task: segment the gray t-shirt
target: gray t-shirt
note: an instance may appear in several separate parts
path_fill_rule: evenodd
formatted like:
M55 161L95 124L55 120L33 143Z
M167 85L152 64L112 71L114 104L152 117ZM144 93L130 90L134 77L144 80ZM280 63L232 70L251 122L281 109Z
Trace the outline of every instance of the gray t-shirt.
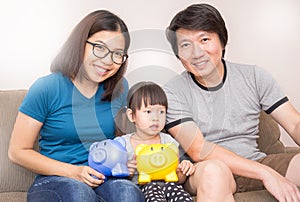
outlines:
M197 83L193 75L186 71L169 81L164 87L166 93L168 98L168 105L166 130L186 121L193 121L198 125L206 140L220 145L248 159L256 160L265 156L257 147L258 130L259 118L261 109L269 113L288 100L272 77L262 69L256 66L232 63L223 61L224 67L225 68L223 82L215 87L207 88Z

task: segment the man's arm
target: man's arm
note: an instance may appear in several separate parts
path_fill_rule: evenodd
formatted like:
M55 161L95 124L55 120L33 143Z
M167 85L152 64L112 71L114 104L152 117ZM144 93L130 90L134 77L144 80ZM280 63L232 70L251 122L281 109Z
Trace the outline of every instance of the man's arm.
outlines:
M234 174L250 178L261 180L268 191L276 197L280 201L284 201L288 198L296 198L298 202L300 199L299 193L297 187L275 171L269 167L248 159L241 157L230 151L218 145L212 149L204 160L215 159L225 162ZM181 145L193 160L197 162L201 160L200 155L201 152L205 143L205 141L202 133L195 123L192 121L188 121L173 127L168 130L173 136Z
M300 113L294 108L292 104L288 101L278 107L270 114L275 121L283 127L296 143L300 146Z
M199 129L193 121L189 121L176 126L169 129L169 131L181 145L183 148L193 160L193 161L198 162L202 160L216 159L224 161L230 168L234 174L257 179L264 180L260 170L263 169L262 165L250 160L243 158L232 152L220 146L216 145L209 153L205 159L200 158L200 154L202 150L205 143L204 137Z

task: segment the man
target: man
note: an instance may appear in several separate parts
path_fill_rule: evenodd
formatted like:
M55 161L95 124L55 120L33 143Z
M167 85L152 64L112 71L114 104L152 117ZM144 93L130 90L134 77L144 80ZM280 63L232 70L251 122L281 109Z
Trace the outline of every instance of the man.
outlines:
M298 173L300 169L300 154L281 154L268 156L259 150L257 146L259 115L262 110L271 115L288 133L294 139L299 146L300 142L300 116L283 93L270 75L256 66L236 64L223 60L228 37L225 23L217 9L207 4L195 4L178 13L171 22L167 30L167 37L175 54L180 60L186 71L166 84L164 88L168 97L169 107L167 114L167 123L166 128L179 142L197 164L195 174L191 176L185 184L186 189L193 194L197 194L197 201L234 201L233 192L256 190L265 188L280 201L300 201L300 195L296 185L300 186L300 177Z

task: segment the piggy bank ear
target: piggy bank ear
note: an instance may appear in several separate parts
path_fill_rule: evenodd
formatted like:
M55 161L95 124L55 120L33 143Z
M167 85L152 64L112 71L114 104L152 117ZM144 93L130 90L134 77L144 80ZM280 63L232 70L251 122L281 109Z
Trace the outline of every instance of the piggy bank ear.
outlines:
M145 144L141 144L137 146L135 150L135 154L138 155L143 148L147 147L147 145Z
M175 144L171 143L167 143L164 145L168 148L172 149L172 150L176 152L174 153L178 153L178 148Z
M115 140L122 144L122 146L126 148L126 142L124 138L120 137L117 137L113 139Z
M99 142L95 142L93 143L92 143L89 149L89 153L90 152L99 146L98 145Z

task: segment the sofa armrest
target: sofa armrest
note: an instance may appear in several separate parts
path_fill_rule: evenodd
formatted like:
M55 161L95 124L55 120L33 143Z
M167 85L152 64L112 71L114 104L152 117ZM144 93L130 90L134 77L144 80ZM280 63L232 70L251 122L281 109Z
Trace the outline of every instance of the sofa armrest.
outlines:
M9 192L17 192L21 191L26 192L29 187L33 181L35 174L17 165L12 163L8 158L8 147L12 131L18 111L18 108L24 97L27 91L25 90L9 90L5 91L0 91L0 193Z

